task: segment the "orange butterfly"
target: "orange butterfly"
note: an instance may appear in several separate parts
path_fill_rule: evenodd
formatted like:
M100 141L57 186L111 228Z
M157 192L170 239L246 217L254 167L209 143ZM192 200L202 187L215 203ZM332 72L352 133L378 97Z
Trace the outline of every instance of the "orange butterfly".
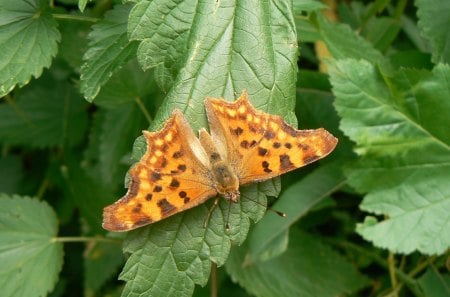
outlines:
M139 162L129 170L131 181L126 195L116 202L104 209L103 220L103 228L112 231L128 231L163 219L190 208L194 207L219 194L227 200L239 202L239 186L272 178L315 161L328 155L336 146L338 140L322 128L315 130L297 130L290 126L279 116L271 115L255 109L248 100L245 90L236 101L231 103L221 99L207 98L205 104L210 130L210 135L204 128L200 130L198 139L183 115L179 110L175 110L159 132L143 132L147 142L147 150Z

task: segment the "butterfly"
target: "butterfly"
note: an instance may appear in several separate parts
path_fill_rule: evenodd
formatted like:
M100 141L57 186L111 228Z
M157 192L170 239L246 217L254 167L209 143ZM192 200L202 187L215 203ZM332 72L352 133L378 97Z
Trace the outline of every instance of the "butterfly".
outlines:
M338 140L323 128L312 130L298 130L287 124L280 116L267 114L254 108L250 102L245 90L235 102L228 102L224 99L208 98L204 102L210 130L200 129L198 139L181 111L175 109L160 131L155 132L143 131L147 146L147 150L140 160L129 170L130 182L126 195L113 204L103 209L103 228L112 231L127 231L156 222L205 202L212 197L219 195L232 202L238 202L240 197L239 186L266 180L311 163L328 155L335 147Z

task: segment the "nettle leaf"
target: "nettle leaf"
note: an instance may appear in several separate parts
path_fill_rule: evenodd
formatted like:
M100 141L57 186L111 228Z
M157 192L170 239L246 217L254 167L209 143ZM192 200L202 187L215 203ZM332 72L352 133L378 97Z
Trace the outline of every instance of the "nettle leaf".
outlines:
M52 78L50 72L21 90L17 95L17 100L10 100L0 105L0 142L9 144L29 146L31 147L72 146L80 142L84 134L87 124L86 104L79 95L77 91L66 81L59 81Z
M95 243L95 245L88 248L84 253L84 280L85 296L95 296L94 292L96 292L104 285L106 281L112 278L117 272L117 271L123 262L122 250L118 240L118 244L113 244L109 242L105 243Z
M450 11L450 2L445 0L418 0L414 2L418 7L419 27L420 27L424 37L429 40L433 48L432 59L434 63L450 63L450 14L447 12Z
M128 237L124 244L124 251L131 254L120 276L121 280L127 281L122 296L140 296L144 294L151 296L191 296L194 289L194 284L206 285L210 271L211 261L223 266L231 247L231 241L240 244L244 241L250 226L250 219L257 221L264 215L265 208L260 205L266 205L266 196L257 191L257 185L252 185L241 190L241 202L230 204L223 199L219 203L213 212L206 228L205 223L213 201L208 202L188 211L183 212L147 227L130 232ZM229 214L229 233L225 232L226 222Z
M264 262L248 263L246 257L248 253L247 245L233 248L225 267L232 278L253 295L263 297L280 296L336 296L347 295L360 289L368 284L368 279L356 271L350 262L349 262L326 245L320 242L319 238L301 232L293 228L289 241L288 249L281 255Z
M184 52L175 72L174 82L152 125L152 129L159 128L175 107L180 109L186 116L194 130L207 126L204 108L204 100L206 96L224 97L230 100L234 99L234 92L240 93L243 88L247 89L253 102L257 108L292 119L295 118L293 111L295 96L297 42L290 1L261 2L235 1L205 1L195 3L191 24L183 24L190 31ZM211 260L221 265L225 262L232 242L239 244L245 240L251 220L258 221L265 212L266 197L257 185L242 189L241 202L230 205L222 199L212 214L207 229L204 224L214 199L189 211L184 212L142 229L131 232L123 250L131 254L120 277L127 282L122 296L138 296L142 294L172 296L191 296L195 284L205 285L209 276ZM178 28L179 22L189 17L176 15L184 11L188 14L193 9L174 2L160 6L158 20L147 16L154 8L152 3L142 1L130 14L131 35L143 41L137 55L141 62L152 61L148 52L142 50L152 42L162 46L160 51L171 47L166 35L166 24L155 25L163 36L155 35L148 22L169 19L173 19L172 29ZM133 157L138 160L145 149L145 143L138 137L134 147ZM228 234L224 229L228 220L231 229Z
M162 90L168 90L172 85L179 70L183 65L183 58L186 54L187 43L197 5L197 0L179 1L154 0L156 1L142 1L135 5L130 15L128 28L131 40L141 40L138 50L138 59L144 70L155 68L155 78Z
M102 87L118 69L135 56L138 43L129 41L127 35L127 25L128 15L132 6L128 4L126 5L118 5L106 13L104 19L97 24L93 26L93 30L88 37L90 40L88 49L83 58L87 62L82 66L80 80L81 78L80 87L81 91L89 102L92 102L99 92Z
M3 296L44 296L54 288L63 262L63 253L62 244L54 240L58 230L56 214L48 204L28 197L12 196L0 194L0 248L0 283Z
M336 99L336 107L342 119L341 128L351 139L357 143L356 152L361 155L360 160L346 171L349 183L359 191L366 194L361 209L387 217L379 221L371 217L357 227L357 231L366 239L371 241L376 245L400 253L410 253L416 250L426 254L441 254L450 246L450 137L449 123L450 115L450 92L448 88L450 77L450 67L446 65L439 65L430 73L401 70L392 78L383 75L372 65L364 61L344 60L335 63L330 73Z
M57 24L50 14L47 10L47 1L33 0L28 1L22 0L12 1L4 0L0 0L0 98L8 93L17 85L22 86L28 83L33 75L36 78L40 76L44 68L50 66L52 59L57 54L57 44L60 40L60 34L57 28Z

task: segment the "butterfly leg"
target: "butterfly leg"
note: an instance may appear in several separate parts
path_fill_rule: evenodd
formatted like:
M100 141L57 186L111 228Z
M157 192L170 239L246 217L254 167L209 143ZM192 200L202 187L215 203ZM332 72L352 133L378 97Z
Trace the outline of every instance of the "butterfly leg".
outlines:
M220 197L218 195L214 201L214 203L211 208L210 208L207 216L204 223L204 227L205 229L207 228L212 214L214 210L217 206L219 202Z

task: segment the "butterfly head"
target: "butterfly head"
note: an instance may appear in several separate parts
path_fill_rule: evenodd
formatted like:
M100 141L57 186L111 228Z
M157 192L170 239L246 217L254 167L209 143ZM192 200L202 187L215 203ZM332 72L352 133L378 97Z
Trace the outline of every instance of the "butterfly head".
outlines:
M236 190L232 190L227 192L221 193L222 195L225 199L233 202L236 203L238 202L240 197L240 193L238 189Z

